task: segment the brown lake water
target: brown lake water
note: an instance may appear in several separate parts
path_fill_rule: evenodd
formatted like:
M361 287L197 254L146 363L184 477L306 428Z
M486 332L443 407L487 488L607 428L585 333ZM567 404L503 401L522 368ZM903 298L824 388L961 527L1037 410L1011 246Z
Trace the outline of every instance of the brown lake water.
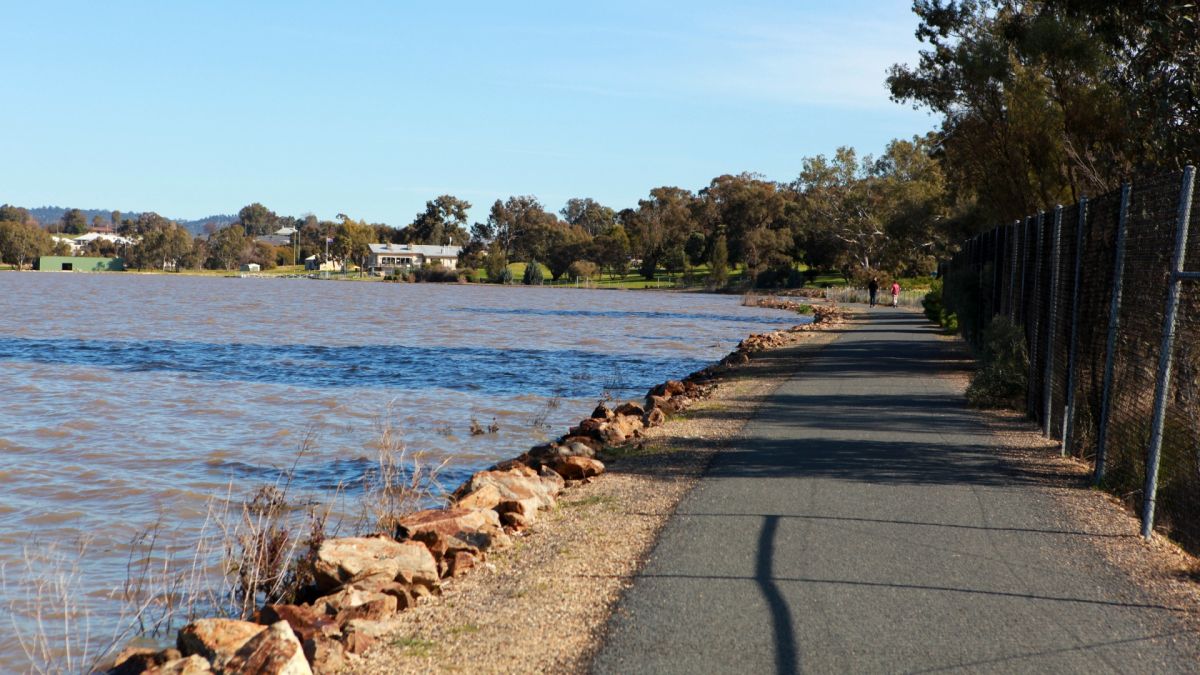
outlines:
M100 642L116 620L117 606L106 595L125 581L130 538L156 521L168 523L174 541L185 543L199 531L211 499L233 490L239 498L292 465L306 433L316 434L312 449L295 468L294 488L317 501L359 480L374 464L375 423L384 415L402 433L407 449L449 461L442 480L451 488L470 472L516 454L584 417L605 393L617 398L639 398L652 384L688 373L727 354L748 333L782 328L805 320L791 313L741 306L738 296L464 285L427 285L143 275L1 273L0 278L0 555L0 671L24 670L26 661L16 634L31 627L18 609L29 592L24 563L55 547L73 565L75 547L86 540L88 550L75 567L94 640ZM471 436L470 421L499 425L498 433Z

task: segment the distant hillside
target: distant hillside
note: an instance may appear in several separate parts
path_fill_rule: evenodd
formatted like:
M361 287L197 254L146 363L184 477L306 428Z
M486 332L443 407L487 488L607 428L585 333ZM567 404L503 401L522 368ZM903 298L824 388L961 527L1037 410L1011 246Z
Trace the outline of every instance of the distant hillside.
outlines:
M193 220L171 219L195 234L202 234L207 223L214 223L218 228L237 221L237 215L219 214ZM47 206L26 209L35 218L44 226L59 222L70 207ZM99 215L106 221L110 220L112 209L80 209L85 215L87 220L90 224L93 217ZM137 218L141 212L121 210L122 218Z

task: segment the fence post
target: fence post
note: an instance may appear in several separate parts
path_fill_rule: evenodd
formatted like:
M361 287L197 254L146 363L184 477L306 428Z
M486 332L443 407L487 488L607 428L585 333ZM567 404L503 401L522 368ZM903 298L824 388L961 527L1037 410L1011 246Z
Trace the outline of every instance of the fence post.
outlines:
M1009 233L1007 241L1011 250L1010 263L1008 298L1008 313L1009 319L1015 323L1015 297L1014 293L1017 268L1018 243L1016 234L1019 221L1015 221L1007 226Z
M1178 300L1185 259L1190 217L1195 169L1189 165L1185 170L1180 196L1175 244L1163 331L1154 402L1153 422L1147 462L1141 536L1149 539L1152 533L1155 514L1157 483L1166 410L1167 396L1169 392Z
M1036 222L1034 246L1033 289L1030 297L1038 302L1039 311L1035 312L1031 320L1027 320L1027 342L1030 352L1030 359L1027 388L1027 414L1036 418L1038 411L1035 402L1034 392L1038 391L1038 382L1036 378L1038 374L1038 348L1040 341L1040 309L1042 300L1041 295L1042 289L1040 269L1044 253L1042 249L1042 239L1044 227L1044 215L1039 212Z
M1085 197L1079 201L1077 218L1072 300L1071 323L1066 386L1066 403L1063 422L1061 452L1062 457L1069 454L1071 437L1073 433L1075 406L1075 384L1079 315L1081 267L1084 239L1083 234L1087 221L1087 198Z
M1059 267L1061 252L1060 241L1061 237L1062 205L1055 207L1052 234L1051 270L1050 288L1047 294L1050 303L1044 341L1046 346L1043 391L1043 435L1047 438L1051 438L1052 392L1054 361L1053 352L1058 315L1058 297L1060 293Z
M1104 477L1109 424L1111 412L1111 392L1115 358L1116 336L1119 326L1119 314L1121 303L1125 248L1125 238L1132 185L1127 183L1122 185L1121 200L1115 244L1116 250L1113 277L1113 287L1110 303L1110 314L1106 342L1106 357L1102 388L1102 408L1099 423L1096 463L1093 483L1100 486Z
M1001 272L1001 239L1000 232L1001 228L998 226L993 229L993 240L991 248L990 257L993 265L992 314L994 316L1002 312L1003 297L1001 282L1002 277Z

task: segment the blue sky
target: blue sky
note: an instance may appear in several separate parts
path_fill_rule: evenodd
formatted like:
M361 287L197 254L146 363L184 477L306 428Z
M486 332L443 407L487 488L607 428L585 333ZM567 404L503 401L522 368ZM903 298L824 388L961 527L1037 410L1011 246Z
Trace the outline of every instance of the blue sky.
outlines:
M492 201L515 194L534 194L555 211L570 197L591 197L616 208L631 206L652 187L671 184L698 191L716 175L752 170L775 180L795 179L804 156L831 153L842 144L876 155L890 139L924 133L936 124L928 114L889 101L883 81L890 63L916 61L915 18L903 0L823 2L535 2L48 2L4 2L0 17L8 27L0 44L0 76L7 103L0 110L0 203L157 211L178 219L230 212L256 200L282 214L348 215L403 226L437 194L451 193L474 203L473 218L483 219Z

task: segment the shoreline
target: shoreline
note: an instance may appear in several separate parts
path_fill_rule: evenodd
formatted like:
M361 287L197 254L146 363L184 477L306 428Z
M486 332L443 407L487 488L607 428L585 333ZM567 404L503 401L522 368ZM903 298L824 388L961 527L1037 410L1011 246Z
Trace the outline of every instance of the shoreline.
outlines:
M268 657L304 672L339 672L344 668L372 667L396 648L425 644L418 638L390 638L405 620L424 621L424 608L454 611L460 589L472 585L490 588L493 601L508 584L496 583L495 573L505 568L517 583L534 584L533 589L510 594L509 598L545 596L537 562L523 557L521 552L554 549L559 564L569 547L561 539L544 536L569 514L605 509L622 493L637 496L637 507L627 510L631 518L606 518L617 552L609 565L636 564L677 502L707 463L707 458L749 418L757 403L787 377L774 370L774 379L755 376L762 354L774 353L782 346L832 341L837 334L819 330L837 322L841 315L835 307L819 308L815 322L763 334L752 334L718 363L651 389L644 406L626 402L612 411L603 405L558 440L536 447L474 475L450 496L447 506L415 512L397 511L384 533L320 540L299 563L311 575L294 600L268 601L244 620L228 618L196 619L177 632L175 648L162 649L127 647L105 665L115 672L155 672L159 669L212 668L229 672ZM509 623L521 624L546 613L521 611ZM614 593L623 574L607 571L608 593ZM689 435L704 448L678 452ZM464 624L456 632L472 636L480 632L475 624ZM598 478L607 468L598 458L620 469Z

